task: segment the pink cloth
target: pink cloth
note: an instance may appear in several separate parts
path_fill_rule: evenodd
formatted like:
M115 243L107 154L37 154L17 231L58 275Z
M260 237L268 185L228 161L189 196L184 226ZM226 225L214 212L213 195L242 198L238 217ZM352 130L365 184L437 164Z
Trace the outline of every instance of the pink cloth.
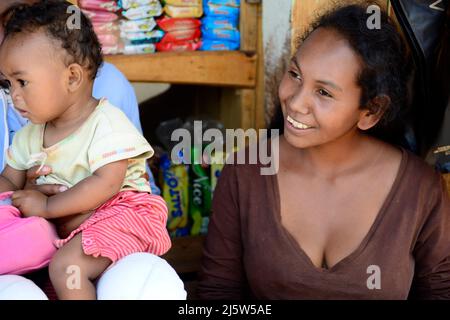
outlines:
M130 191L122 191L97 209L95 211L90 218L84 222L65 239L55 241L56 246L60 248L74 237L77 233L82 232L82 245L84 253L96 257L101 256L109 258L114 262L129 254L137 252L146 252L161 256L171 248L171 241L166 228L167 216L168 212L166 204L162 197L142 192Z
M57 250L53 243L58 239L54 226L45 219L40 217L30 217L26 218L22 217L20 211L12 205L2 204L0 207L0 274L24 274L44 267L48 265L53 255ZM12 192L0 193L0 200L3 201L11 197Z

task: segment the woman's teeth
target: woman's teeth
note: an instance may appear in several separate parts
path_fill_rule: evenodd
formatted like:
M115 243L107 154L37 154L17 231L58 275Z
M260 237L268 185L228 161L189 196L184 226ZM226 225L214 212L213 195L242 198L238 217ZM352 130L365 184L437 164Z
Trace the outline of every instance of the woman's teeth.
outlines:
M308 126L307 125L302 123L295 120L289 116L287 116L287 120L291 125L292 123L292 126L298 129L307 129L312 127Z

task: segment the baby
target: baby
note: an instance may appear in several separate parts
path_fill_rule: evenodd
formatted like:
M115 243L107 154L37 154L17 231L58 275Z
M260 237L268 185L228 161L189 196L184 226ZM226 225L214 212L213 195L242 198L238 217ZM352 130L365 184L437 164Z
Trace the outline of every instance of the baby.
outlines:
M166 229L167 211L163 198L151 194L149 183L144 177L146 160L153 155L153 149L123 113L105 99L97 100L92 97L93 81L102 62L101 48L90 22L80 10L76 11L80 19L72 19L74 12L65 1L50 0L29 6L20 6L11 11L5 25L5 38L0 50L0 71L8 83L14 104L19 113L32 122L15 134L7 156L7 165L0 176L0 192L13 191L12 203L25 217L38 216L49 219L66 228L64 239L57 240L55 244L59 249L51 261L49 268L50 278L59 299L96 299L96 292L93 282L106 268L119 259L134 252L148 252L160 256L170 249L171 242ZM52 173L38 180L40 184L61 184L67 186L67 190L51 197L34 190L23 190L27 170L36 165L45 165L52 167ZM71 21L78 21L79 25L70 25ZM74 283L74 276L79 277Z

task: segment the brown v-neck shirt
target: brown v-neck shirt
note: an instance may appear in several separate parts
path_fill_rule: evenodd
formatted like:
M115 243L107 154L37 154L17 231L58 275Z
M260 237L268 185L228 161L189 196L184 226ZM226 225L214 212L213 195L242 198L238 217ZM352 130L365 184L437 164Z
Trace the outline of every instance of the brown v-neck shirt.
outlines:
M419 298L450 298L450 202L441 176L419 158L402 149L402 161L394 183L371 228L357 249L330 269L318 269L281 223L277 176L260 176L260 165L226 165L223 171L214 194L213 210L204 251L201 275L198 287L198 296L202 299L240 299L248 297L262 299L405 299L409 296Z

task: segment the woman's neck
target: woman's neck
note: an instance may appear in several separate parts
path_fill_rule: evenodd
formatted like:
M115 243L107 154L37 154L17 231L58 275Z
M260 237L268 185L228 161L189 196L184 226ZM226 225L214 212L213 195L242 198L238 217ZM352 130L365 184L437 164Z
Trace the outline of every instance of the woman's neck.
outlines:
M364 168L376 162L382 154L383 147L383 143L373 138L363 134L359 133L345 139L341 139L325 144L319 146L301 149L290 145L283 136L280 142L282 150L286 152L284 156L280 155L288 164L288 170L300 170L314 176L323 178L327 180L335 180L340 177L355 173Z

